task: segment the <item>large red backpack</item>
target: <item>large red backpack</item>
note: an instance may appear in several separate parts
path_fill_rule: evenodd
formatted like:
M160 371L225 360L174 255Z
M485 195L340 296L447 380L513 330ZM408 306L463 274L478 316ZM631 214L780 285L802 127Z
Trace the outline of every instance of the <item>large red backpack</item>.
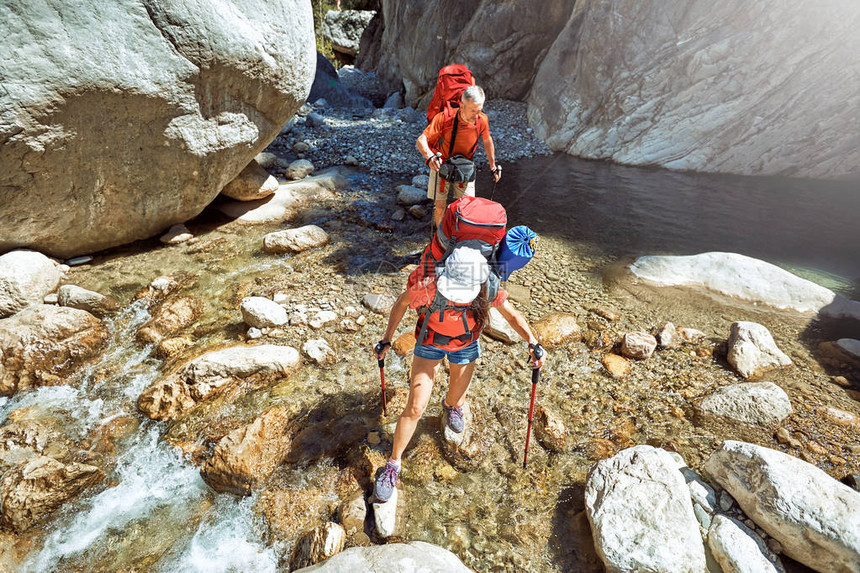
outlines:
M427 118L428 124L435 115L443 111L452 110L458 107L461 95L466 88L475 84L475 80L467 66L460 64L453 64L440 68L433 96L427 110Z
M437 289L434 298L430 303L416 309L419 314L419 320L414 333L419 344L429 344L444 350L458 350L477 340L481 334L473 313L469 312L471 304L457 304L449 301Z
M437 269L441 271L448 256L458 246L467 246L480 250L490 265L491 289L495 278L497 288L498 280L494 258L506 231L507 218L504 206L494 201L479 197L465 196L452 202L447 208L431 241L422 254L419 266L410 275L407 282L409 288L424 277L435 276ZM492 293L491 302L496 294Z

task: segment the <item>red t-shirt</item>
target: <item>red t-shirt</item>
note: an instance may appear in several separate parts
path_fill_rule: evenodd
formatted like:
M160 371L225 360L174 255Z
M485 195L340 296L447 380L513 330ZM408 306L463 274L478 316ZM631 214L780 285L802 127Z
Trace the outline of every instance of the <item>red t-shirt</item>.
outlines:
M474 125L459 119L453 154L460 154L470 159L472 158L476 143L481 135L478 128L479 124L485 131L483 137L489 137L489 128L488 117L480 111ZM453 118L447 117L444 112L439 112L432 120L423 132L430 146L433 151L442 153L442 161L446 160L449 156L448 152L454 123Z

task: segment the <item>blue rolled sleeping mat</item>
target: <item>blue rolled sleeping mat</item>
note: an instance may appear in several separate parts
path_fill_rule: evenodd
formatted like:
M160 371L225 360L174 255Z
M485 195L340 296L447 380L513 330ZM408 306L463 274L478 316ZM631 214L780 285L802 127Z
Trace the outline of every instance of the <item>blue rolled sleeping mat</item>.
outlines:
M521 225L509 229L502 241L496 256L497 269L502 280L507 280L513 272L521 268L531 260L535 253L539 238L537 234L526 226Z

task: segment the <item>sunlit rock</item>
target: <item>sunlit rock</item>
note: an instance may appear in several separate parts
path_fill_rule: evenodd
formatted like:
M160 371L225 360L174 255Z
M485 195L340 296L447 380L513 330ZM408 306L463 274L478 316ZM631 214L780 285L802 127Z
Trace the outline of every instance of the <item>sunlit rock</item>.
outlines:
M165 234L160 237L160 242L170 245L183 243L191 240L193 236L186 226L180 223L172 225Z
M645 332L632 332L624 335L621 347L622 354L626 357L638 360L644 360L650 357L653 353L657 346L657 341L655 337Z
M408 543L393 543L368 547L356 547L347 549L324 562L314 566L297 570L303 573L340 573L346 571L373 573L385 573L391 571L406 571L413 570L420 564L420 573L468 573L472 570L465 567L456 555L445 549L425 542L415 541Z
M829 573L860 570L860 493L841 483L813 465L784 453L745 442L727 441L704 464L706 474L733 496L746 515L781 544L786 555L818 571Z
M284 171L284 174L287 179L294 180L301 180L311 175L315 168L312 162L304 159L299 159L290 163Z
M334 351L325 339L310 339L303 344L302 348L302 352L316 364L323 366L333 364L336 358Z
M108 338L107 332L99 319L84 310L40 304L30 306L10 317L0 320L0 395L10 395L35 386L63 384L76 371L98 355Z
M336 191L345 187L348 181L337 168L325 170L318 175L300 180L281 184L272 195L264 199L253 201L239 201L225 202L216 206L222 213L243 223L252 224L280 223L287 220L296 213L298 209L334 197Z
M4 318L14 314L32 304L41 304L45 296L56 289L61 277L59 264L39 252L20 250L0 255L0 318Z
M835 178L856 172L860 161L860 149L855 140L856 110L860 102L855 87L842 80L860 74L860 39L855 32L860 9L852 0L845 0L826 5L808 0L784 4L768 2L753 5L743 0L690 4L648 0L623 0L609 4L596 0L578 0L562 32L548 40L548 52L538 67L528 101L530 125L553 149L592 159L605 159L625 164L658 165L674 169L747 174Z
M182 289L190 286L196 282L197 278L185 272L180 272L169 275L163 275L155 278L144 288L135 294L134 300L145 300L150 306L156 304Z
M263 382L270 379L289 375L300 363L299 352L291 347L272 345L238 345L223 349L212 351L192 359L157 381L142 393L138 400L138 408L151 418L163 420L171 419L200 402L240 381L250 384Z
M679 346L680 342L675 325L670 322L665 322L658 330L656 338L661 348L675 348Z
M395 303L395 297L385 294L376 294L368 293L362 299L362 304L370 310L378 314L387 314Z
M0 109L16 111L0 118L0 132L12 134L0 151L0 188L4 189L0 214L0 251L26 244L63 258L158 235L171 225L197 216L244 167L277 136L284 123L299 109L313 81L315 48L311 5L294 0L253 1L225 0L218 9L185 0L147 4L131 0L110 2L52 0L41 3L20 3L10 7L0 25L6 49L20 56L4 65Z
M405 497L399 486L394 488L391 497L385 502L379 502L373 503L375 530L377 535L383 539L402 534L404 527L403 519L405 508Z
M363 492L359 491L351 496L338 507L338 518L347 534L350 535L363 530L365 521L367 514L367 507Z
M646 256L638 258L630 267L635 275L658 286L678 286L703 287L724 295L759 304L764 304L781 309L789 309L801 312L819 312L824 316L860 318L860 302L850 300L810 281L801 278L770 263L735 253L710 252L691 256Z
M581 329L574 315L563 313L552 313L543 317L536 322L532 324L532 328L542 345L549 347L559 346L571 342L578 342L581 338Z
M215 447L212 455L201 467L201 476L215 491L246 495L266 481L275 469L287 458L295 428L288 409L276 407L269 410L249 424L234 430L222 438Z
M279 189L279 184L276 178L272 176L253 159L240 173L221 190L221 194L229 198L241 201L251 201L263 199L275 193Z
M770 333L764 326L751 322L739 321L731 324L731 331L728 341L728 348L727 361L746 379L753 378L773 369L792 365L790 358L777 347Z
M610 353L602 356L601 359L601 363L610 375L611 376L616 379L621 379L630 374L631 368L629 361L623 357L615 354Z
M738 521L730 517L722 515L715 515L708 531L707 540L712 554L724 573L741 573L745 572L768 573L784 573L784 569L777 557L773 562L770 558L771 553L762 538Z
M316 528L301 538L294 548L290 561L291 570L309 566L325 560L343 550L346 539L346 534L343 526L337 523L329 522Z
M414 351L417 342L414 330L410 330L399 336L392 344L392 348L399 356L405 356Z
M111 297L73 285L63 285L59 288L58 295L58 305L75 308L89 312L97 316L101 316L117 310L119 305L117 300Z
M152 310L152 318L140 328L137 334L139 340L150 343L159 342L165 338L172 337L185 328L193 324L202 314L202 304L197 298L184 296L161 301Z
M53 451L68 452L68 446L62 436L61 428L56 420L47 415L37 407L29 407L15 409L9 412L7 417L0 430L0 476L12 466L31 458L38 454L46 455L53 454L48 457L57 457Z
M263 297L254 296L244 298L239 305L243 320L248 326L259 328L264 328L283 325L287 323L288 318L287 311L280 305L270 299Z
M535 436L541 444L546 448L553 451L560 452L564 451L566 443L567 433L566 427L562 421L556 414L541 406L537 406L535 414L534 426Z
M705 570L705 555L697 521L688 489L676 463L665 450L639 445L622 451L613 457L599 462L588 472L585 493L586 509L594 536L596 550L608 571L632 571L637 570L699 573Z
M793 412L790 400L784 390L771 382L760 382L756 383L739 383L720 387L701 401L701 409L706 414L722 417L752 425L773 426L779 423Z
M0 482L0 523L17 532L24 531L36 523L44 516L52 512L87 488L93 486L104 479L104 472L96 467L80 463L65 464L45 456L36 456L7 471Z
M295 253L322 246L328 243L330 239L328 233L319 227L314 225L307 225L307 226L270 233L264 236L263 243L263 251L271 253Z

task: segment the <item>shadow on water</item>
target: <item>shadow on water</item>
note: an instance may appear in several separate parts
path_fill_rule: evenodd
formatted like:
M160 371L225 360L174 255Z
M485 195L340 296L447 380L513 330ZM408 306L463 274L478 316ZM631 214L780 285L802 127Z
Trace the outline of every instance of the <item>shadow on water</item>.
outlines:
M856 182L707 174L621 166L558 154L505 165L504 176L495 190L495 199L507 207L510 225L525 224L542 234L590 246L610 256L638 256L648 254L668 254L687 255L710 251L736 252L771 262L852 298L860 298L860 257L856 256L860 237L860 184ZM489 197L493 186L484 172L478 182L479 195Z

